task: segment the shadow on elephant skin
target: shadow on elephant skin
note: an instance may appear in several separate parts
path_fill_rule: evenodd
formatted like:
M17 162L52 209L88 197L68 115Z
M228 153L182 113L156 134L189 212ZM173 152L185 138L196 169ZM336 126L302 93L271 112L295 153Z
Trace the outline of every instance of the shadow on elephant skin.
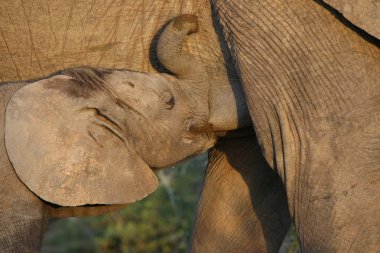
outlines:
M172 74L172 73L161 64L158 59L157 52L157 47L159 39L162 33L172 20L172 19L168 21L157 31L157 33L153 36L149 49L149 59L153 68L156 70L161 73Z
M233 148L234 142L230 143L226 152L228 161L237 171L246 183L249 190L250 200L256 215L261 225L265 239L268 252L276 252L280 247L284 238L287 233L291 223L291 219L289 213L285 189L279 176L274 170L270 168L262 154L259 146L256 142L256 138L254 137L245 137L246 140L235 142L238 146ZM249 153L241 152L243 150L249 150ZM248 161L242 164L242 160Z

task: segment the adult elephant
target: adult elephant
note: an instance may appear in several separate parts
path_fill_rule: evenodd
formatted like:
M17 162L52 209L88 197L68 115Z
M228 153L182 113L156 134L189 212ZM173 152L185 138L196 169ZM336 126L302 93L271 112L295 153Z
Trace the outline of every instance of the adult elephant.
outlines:
M303 252L376 252L380 250L380 192L379 143L380 81L380 59L379 40L375 36L379 36L379 6L369 1L363 1L358 6L350 5L349 1L325 1L336 7L351 20L373 35L369 35L356 27L335 10L322 1L298 0L276 1L242 1L214 0L216 16L220 23L238 69L252 119L263 154L270 167L277 171L285 186L289 207L300 241ZM206 250L211 245L218 245L217 241L226 238L228 242L219 252L230 252L236 238L223 236L223 232L236 225L236 219L226 219L222 222L203 222L210 206L236 205L236 196L226 194L224 198L216 199L208 186L203 194L194 239L194 252L208 252L199 247L200 242ZM239 164L224 158L219 166L235 167L239 171ZM212 163L211 170L215 177L221 177ZM213 231L208 241L204 231ZM245 230L240 229L238 234L245 238ZM221 189L214 180L210 180L216 189ZM226 150L225 155L231 155L231 151ZM212 199L214 203L210 203L207 199ZM220 239L214 240L216 234Z
M377 154L378 145L378 117L374 116L368 122L368 116L378 114L379 49L370 42L365 40L333 16L328 8L320 3L304 0L279 2L214 1L215 9L214 17L220 22L243 84L254 126L268 164L279 173L285 185L291 214L295 222L303 250L307 252L357 251L365 248L369 251L376 249L378 242L379 215L375 203L379 202L378 186L379 178ZM221 41L223 37L213 31L209 1L189 1L155 2L146 6L144 1L136 4L117 1L101 3L101 7L90 1L55 2L46 4L35 0L33 3L13 2L2 6L1 32L3 40L2 48L1 77L3 81L16 81L33 79L71 66L86 65L149 71L155 71L149 60L156 60L146 53L151 46L150 42L160 27L173 16L184 12L197 13L204 26L188 48L206 64L208 75L223 84L238 79L230 71L233 67ZM38 247L30 239L29 230L33 228L23 225L11 231L32 248ZM24 203L46 213L43 202L29 201L34 196L29 192L30 198ZM22 196L22 184L8 169L7 173L21 188L8 187ZM225 89L213 89L211 100L217 101ZM19 209L34 222L32 213L14 202ZM17 242L7 242L3 245L16 246ZM224 107L220 104L214 110ZM232 89L226 84L227 91Z

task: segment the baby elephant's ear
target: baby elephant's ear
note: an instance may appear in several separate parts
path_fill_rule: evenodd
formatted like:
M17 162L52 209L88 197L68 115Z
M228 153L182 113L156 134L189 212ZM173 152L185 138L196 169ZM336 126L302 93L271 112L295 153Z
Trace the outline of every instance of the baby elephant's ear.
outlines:
M30 190L46 201L63 206L75 206L89 204L121 204L134 202L143 198L152 192L157 188L157 178L145 162L139 157L121 129L110 117L99 112L100 108L104 108L105 99L91 99L92 94L69 77L65 76L57 76L43 80L27 85L16 92L9 102L6 110L5 139L7 152L17 174Z

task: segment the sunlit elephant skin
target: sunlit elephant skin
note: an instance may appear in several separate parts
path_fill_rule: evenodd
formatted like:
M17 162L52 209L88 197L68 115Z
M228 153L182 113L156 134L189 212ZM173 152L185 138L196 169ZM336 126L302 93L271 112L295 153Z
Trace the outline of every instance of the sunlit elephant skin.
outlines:
M194 13L199 17L200 30L184 43L186 50L196 56L204 65L211 84L210 100L210 118L213 125L228 124L230 129L234 129L238 121L237 117L230 116L227 123L220 115L229 110L235 111L246 104L242 99L236 101L235 96L243 96L237 87L238 81L226 44L220 43L221 32L214 28L210 1L206 0L193 0L121 1L108 0L100 2L89 0L80 1L72 0L46 2L41 0L31 2L8 2L0 7L0 29L1 33L0 54L0 81L5 82L15 82L37 80L61 70L80 66L100 67L106 69L125 69L150 73L167 71L158 64L156 52L158 36L165 25L173 18L183 13ZM11 180L19 182L8 186L9 193L17 191L21 196L7 199L13 203L16 199L27 199L30 206L36 206L34 220L46 220L46 214L63 217L68 216L94 214L115 208L113 206L99 207L48 207L32 194L21 194L29 190L19 181L9 163L5 162L1 173L15 177ZM17 240L9 241L5 230L2 234L7 238L2 237L1 248L8 251L35 252L39 246L43 226L38 223L34 228L28 218L27 211L20 207L17 224L25 229L18 230ZM14 226L8 215L4 215L4 220L1 221L4 228ZM11 208L0 212L12 214ZM238 122L238 125L244 125L248 122ZM25 187L21 191L16 187ZM34 237L30 236L32 230Z
M202 61L210 78L220 82L221 86L211 87L210 100L215 122L221 122L226 100L234 102L235 96L227 96L239 77L243 84L250 111L260 144L269 165L280 174L286 188L290 213L294 220L304 252L377 252L379 243L379 192L378 130L379 64L379 48L370 43L378 43L373 37L365 40L335 17L332 10L319 1L212 1L216 11L211 12L209 0L173 1L109 1L57 1L47 4L39 0L27 2L10 1L1 6L0 77L2 81L18 81L36 79L66 68L86 65L111 69L127 69L152 73L159 69L154 53L157 47L152 41L165 23L182 13L194 13L200 17L200 29L193 39L185 43L185 48ZM46 218L44 204L31 193L22 195L26 188L17 178L9 163L4 161L2 170L4 181L4 191L9 197L6 207L2 228L14 234L13 239L2 242L5 249L20 248L19 253L37 250L43 225L35 222ZM25 200L26 206L34 207L31 213L16 204L18 200ZM228 53L230 48L240 76L234 75L234 68ZM232 130L238 120L235 116L229 124ZM5 103L10 96L7 92L3 97ZM219 32L218 27L219 21L224 34ZM12 192L18 192L20 196L13 197ZM223 43L223 38L227 39L228 47ZM14 213L11 205L17 205ZM19 224L16 229L12 222Z
M210 84L203 66L199 63L192 67L187 62L197 63L192 55L182 50L182 42L187 35L198 30L197 16L193 15L182 15L173 20L161 35L157 55L166 68L176 75L135 72L124 70L111 70L87 68L77 68L65 70L51 77L27 84L16 92L7 104L5 120L5 142L8 155L16 172L20 178L33 192L46 201L63 206L79 206L89 204L122 204L135 202L150 194L157 186L157 179L150 169L167 167L192 155L203 152L215 144L215 137L212 132L213 124L209 122L210 118L208 95Z
M380 250L380 155L380 116L380 60L379 40L364 33L345 20L331 8L320 1L299 0L277 1L234 1L214 0L215 9L234 59L237 65L258 139L268 164L280 174L286 189L290 213L294 221L303 252L376 252Z
M231 125L218 125L212 120L209 97L210 81L202 64L192 55L182 50L182 42L187 35L198 30L197 15L181 15L168 24L158 41L157 56L164 66L175 75L136 72L124 70L112 70L88 68L74 68L61 71L47 78L38 81L26 83L10 83L2 85L4 104L2 122L2 136L5 136L5 150L3 158L7 159L5 171L12 171L10 161L18 176L32 192L45 201L61 206L81 206L89 204L122 204L134 202L145 197L157 187L157 180L150 168L165 167L180 161L187 157L204 151L214 145L215 139L213 128L226 131ZM40 233L36 233L35 238L31 238L33 246L18 239L16 246L12 243L13 235L2 233L1 243L8 251L17 251L26 248L35 251L47 219L48 215L64 215L64 210L55 213L54 209L28 194L25 199L37 206L32 225L23 212L14 212L25 225L32 228L38 223ZM110 208L106 207L92 208L96 212L103 212ZM81 214L83 207L79 207L76 213ZM1 213L7 214L10 210L2 209ZM10 224L13 220L5 216Z
M209 153L209 162L203 189L198 209L197 217L193 234L192 248L191 252L197 253L206 252L258 252L270 252L277 253L288 230L291 221L288 209L285 190L280 178L267 164L261 153L255 137L252 133L249 137L231 137L220 141Z
M199 20L199 31L193 35L191 39L184 42L185 49L196 57L205 67L212 86L210 96L214 113L214 122L227 124L217 117L226 109L226 104L232 106L231 110L241 108L246 103L232 105L240 100L236 101L235 96L242 96L239 90L235 88L239 83L226 45L220 43L221 30L214 28L210 0L170 0L140 1L108 0L100 2L89 0L80 1L76 0L58 0L47 3L43 0L38 0L31 2L14 1L4 4L0 10L0 29L1 33L0 52L0 82L16 82L40 79L58 71L74 67L87 66L109 69L126 69L135 71L153 73L166 71L162 66L158 64L157 49L157 42L162 30L169 21L180 14L189 13L197 15ZM232 130L235 126L236 118L230 117L229 122Z

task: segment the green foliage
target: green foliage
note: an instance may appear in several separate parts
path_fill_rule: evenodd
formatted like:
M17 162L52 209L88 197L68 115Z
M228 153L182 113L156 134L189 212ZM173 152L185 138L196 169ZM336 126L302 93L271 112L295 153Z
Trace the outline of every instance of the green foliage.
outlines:
M301 253L297 235L295 230L294 226L292 226L288 234L288 237L290 237L289 241L291 242L289 247L287 253Z
M279 253L301 253L299 244L296 232L294 226L291 226L291 227L287 234L279 251Z
M145 199L114 212L96 217L60 219L53 221L49 226L49 231L44 238L43 253L57 252L62 253L82 253L91 252L114 253L127 253L158 252L166 253L185 252L190 238L196 206L201 188L206 164L206 156L200 156L172 168L158 171L157 175L160 181L160 187L151 195Z
M52 221L49 225L48 232L46 233L44 238L42 252L47 253L53 253L57 252L62 253L69 253L74 252L91 253L96 252L96 244L94 231L90 228L91 219L87 218L68 218L66 219L57 219Z

